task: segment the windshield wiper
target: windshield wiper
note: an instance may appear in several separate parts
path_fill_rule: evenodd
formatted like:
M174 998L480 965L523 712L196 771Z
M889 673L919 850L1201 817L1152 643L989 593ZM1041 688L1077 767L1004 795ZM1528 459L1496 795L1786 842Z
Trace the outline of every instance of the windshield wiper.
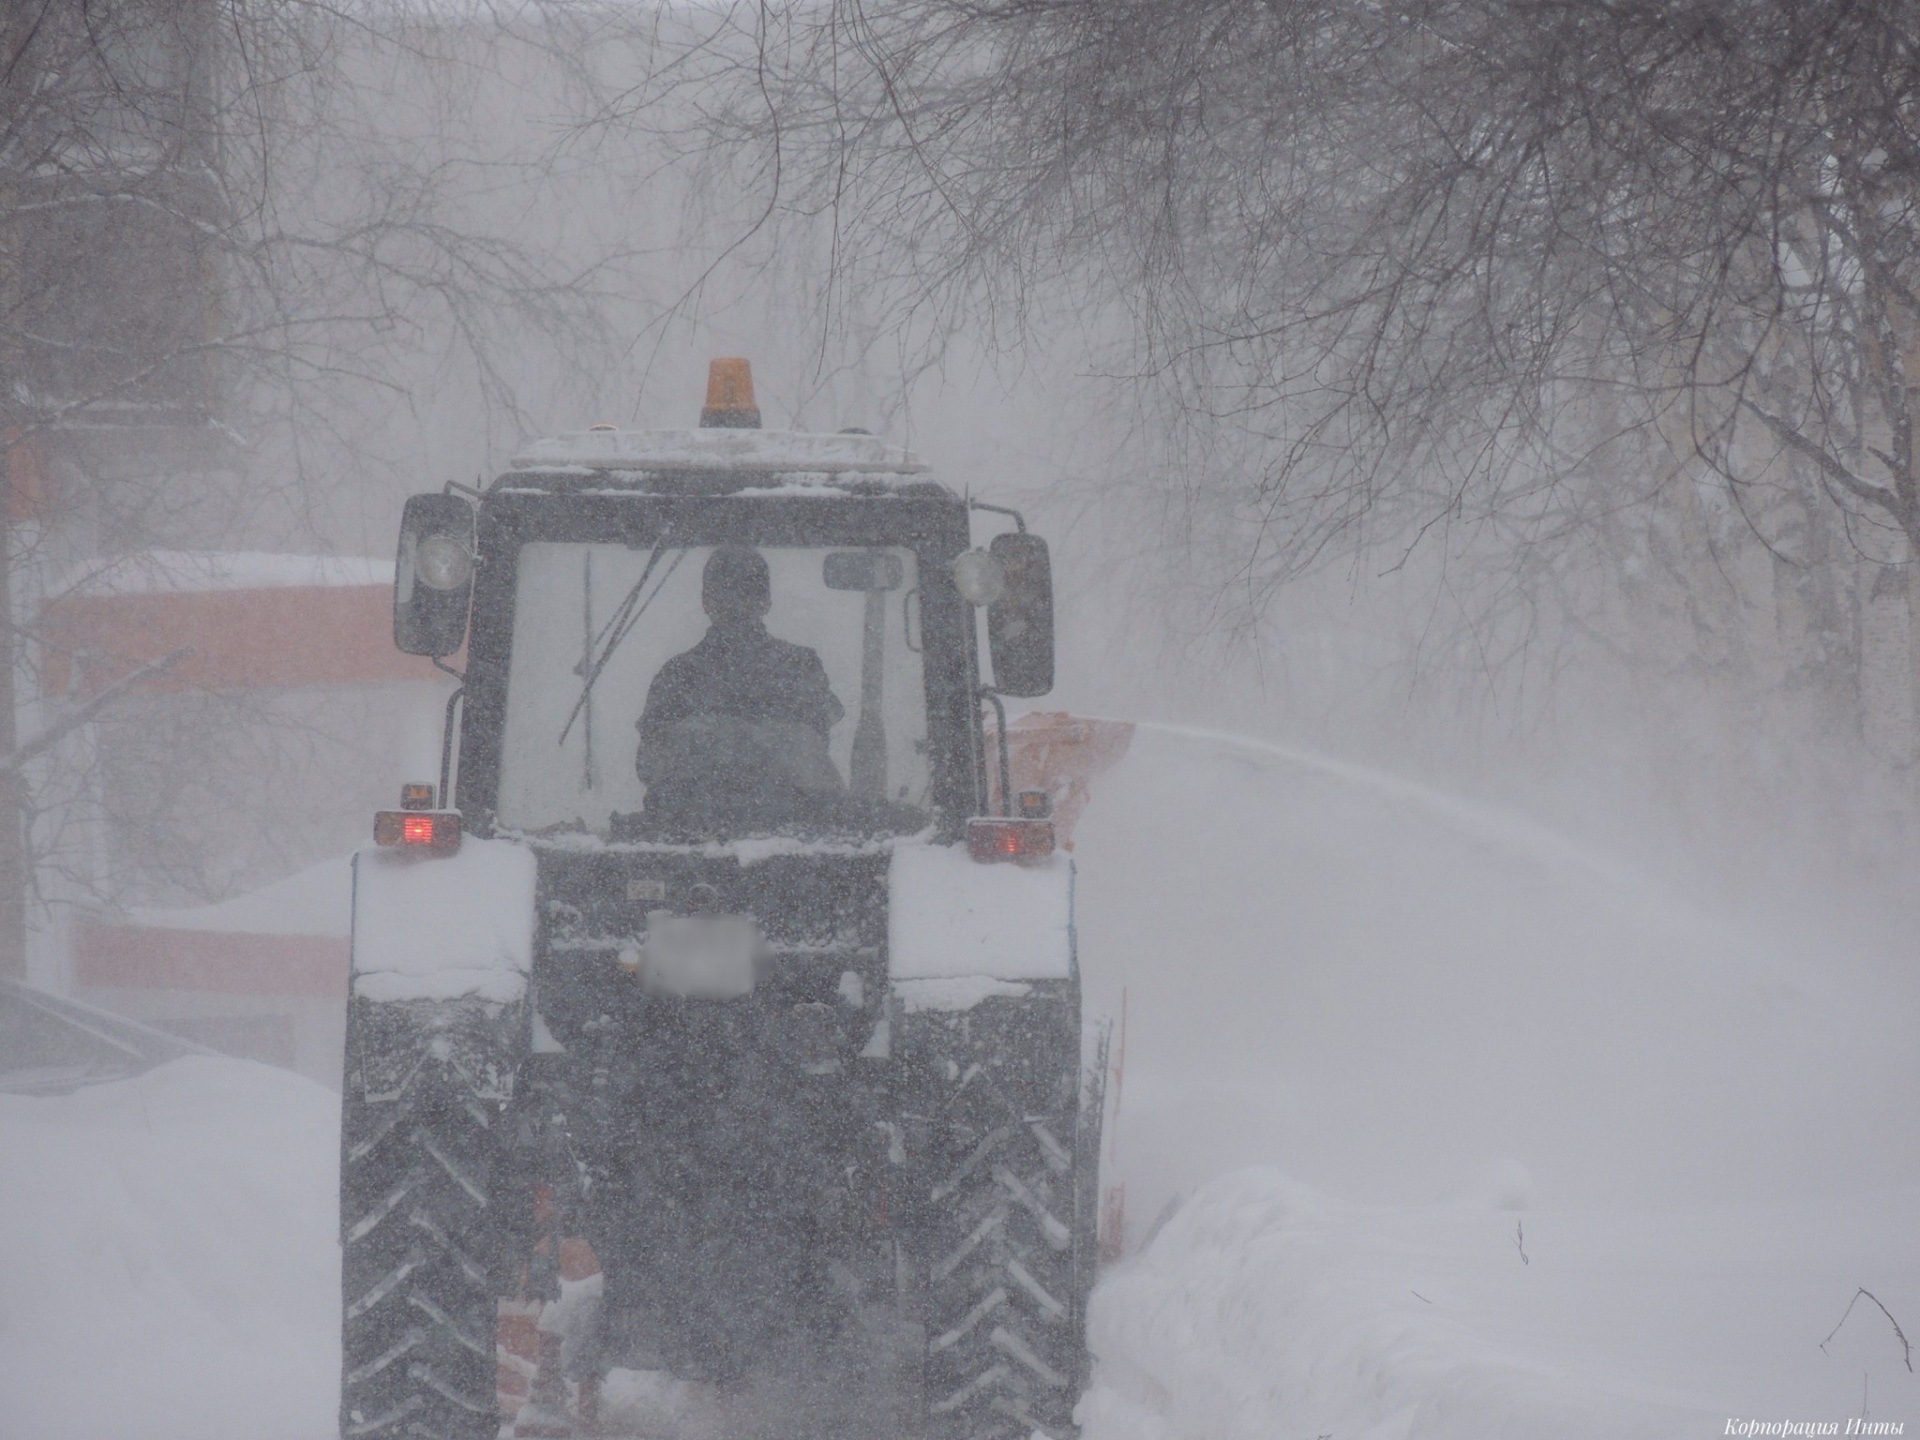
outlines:
M681 548L652 591L642 599L640 595L655 571L671 539L670 527L657 541L639 578L589 647L589 655L574 669L583 679L582 689L556 742L564 744L573 726L587 705L594 685L614 653L681 564L688 552Z

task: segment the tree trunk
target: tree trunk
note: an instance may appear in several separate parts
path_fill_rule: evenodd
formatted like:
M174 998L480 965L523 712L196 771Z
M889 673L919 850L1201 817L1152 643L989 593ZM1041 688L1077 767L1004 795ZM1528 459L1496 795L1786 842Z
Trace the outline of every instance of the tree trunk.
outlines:
M16 979L27 978L26 931L27 868L22 793L23 778L16 769L0 772L0 975ZM19 465L14 452L28 441L16 438L6 449L5 464L0 467L0 755L12 755L17 745L16 702L16 637L11 570L13 492L12 475Z

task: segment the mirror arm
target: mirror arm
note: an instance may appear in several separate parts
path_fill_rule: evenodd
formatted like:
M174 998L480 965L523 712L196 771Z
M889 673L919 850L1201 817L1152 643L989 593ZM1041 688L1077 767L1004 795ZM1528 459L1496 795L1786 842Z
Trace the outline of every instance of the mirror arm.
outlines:
M970 509L1002 514L1012 517L1016 524L1018 532L1023 534L1027 532L1026 522L1020 512L1011 508L992 504L969 497L967 503Z
M995 710L997 723L996 732L1000 786L1000 803L998 813L1003 817L1011 815L1010 751L1007 735L1007 723L1005 707L999 693L991 687L983 686L977 690L977 698L986 698Z
M464 685L465 676L463 672L455 669L445 663L440 656L431 656L431 662L434 667Z
M465 689L463 684L450 695L446 706L443 730L443 742L437 803L441 809L452 809L450 793L452 756L455 732L454 725L456 708L463 699Z

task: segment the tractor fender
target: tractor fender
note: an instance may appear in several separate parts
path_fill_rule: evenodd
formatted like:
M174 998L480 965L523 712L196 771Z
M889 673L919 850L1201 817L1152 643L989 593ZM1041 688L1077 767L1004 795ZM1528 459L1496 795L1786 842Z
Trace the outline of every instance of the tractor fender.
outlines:
M473 998L505 1005L522 999L526 990L534 949L536 862L531 850L514 842L467 837L454 855L428 855L387 848L365 848L354 856L351 993L357 998L379 1002Z
M1033 982L1059 982L1077 979L1073 906L1074 869L1071 858L1057 854L1037 864L983 863L973 859L964 845L904 844L894 850L889 868L888 967L890 986L911 1008L967 1008L970 996L1026 994Z

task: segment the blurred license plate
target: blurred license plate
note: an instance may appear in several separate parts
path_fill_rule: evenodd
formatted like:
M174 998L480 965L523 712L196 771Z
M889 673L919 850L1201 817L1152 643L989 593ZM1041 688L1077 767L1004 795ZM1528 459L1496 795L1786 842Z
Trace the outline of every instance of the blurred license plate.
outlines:
M642 988L648 993L679 998L713 1000L737 998L753 992L762 939L756 923L743 916L675 916L662 911L651 912L639 975Z

